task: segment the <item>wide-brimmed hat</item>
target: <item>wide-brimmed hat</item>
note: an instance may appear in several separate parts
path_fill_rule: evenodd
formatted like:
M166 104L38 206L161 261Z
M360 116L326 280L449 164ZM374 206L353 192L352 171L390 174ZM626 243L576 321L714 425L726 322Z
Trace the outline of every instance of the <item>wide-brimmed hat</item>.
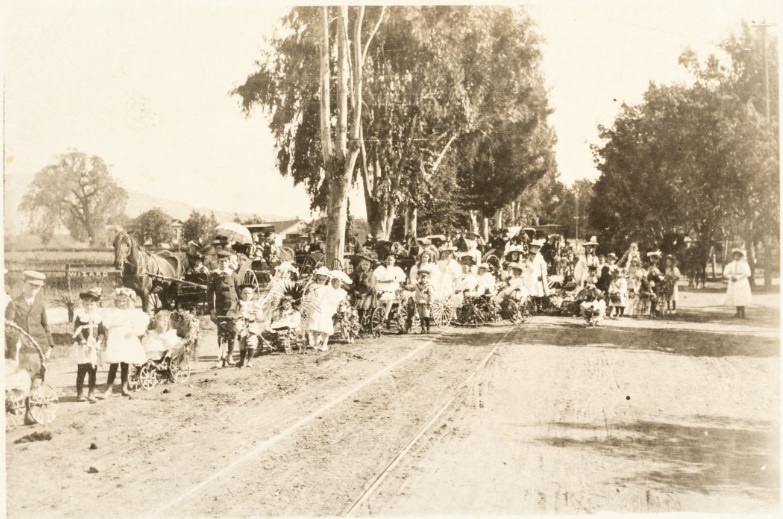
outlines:
M248 283L243 283L237 286L237 288L240 293L246 289L248 289L255 290L256 286L254 284Z
M524 253L524 247L521 245L513 244L506 247L505 254L507 255L513 252Z
M738 254L744 257L746 253L745 252L742 248L736 247L731 249L731 255Z
M441 254L445 252L448 253L453 253L457 251L457 247L454 246L449 244L444 244L438 249Z
M229 259L232 255L232 253L228 251L224 250L221 250L217 252L217 257L220 259L224 259L222 258Z
M348 284L352 284L351 278L344 272L340 270L331 270L328 275L332 279L338 279L342 282Z
M597 247L599 244L596 236L591 236L589 240L589 241L583 243L583 247L585 248L590 247Z
M524 271L524 268L520 263L516 262L512 262L508 264L508 268L511 270L517 270Z
M23 272L24 282L36 286L43 286L45 282L46 277L43 273L36 271L31 270L27 270Z
M96 301L96 302L100 300L102 296L102 289L99 287L92 287L86 291L79 294L80 299L87 301Z
M330 271L326 266L322 265L316 269L313 273L314 276L325 276L329 277L330 275Z
M541 248L545 243L545 239L535 239L530 242L529 246L532 247L537 247Z
M490 270L491 268L491 267L488 263L484 262L482 262L476 267L479 269L483 269Z
M656 257L660 258L662 255L661 251L660 250L657 250L653 251L647 252L647 256L650 257Z
M460 256L459 262L462 264L466 264L472 266L476 264L475 258L471 255L466 253Z
M613 252L609 252L606 256L608 258L617 259L617 255Z

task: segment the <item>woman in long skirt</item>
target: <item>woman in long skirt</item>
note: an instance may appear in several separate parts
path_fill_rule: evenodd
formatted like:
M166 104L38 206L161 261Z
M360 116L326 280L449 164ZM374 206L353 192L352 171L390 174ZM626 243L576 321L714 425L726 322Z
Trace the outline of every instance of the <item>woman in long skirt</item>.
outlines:
M739 247L732 250L733 261L725 266L723 274L728 283L727 292L727 304L736 307L736 311L735 318L745 318L745 307L751 305L751 291L749 281L751 273L750 268L744 257L744 253Z
M104 398L111 397L118 366L121 370L122 394L126 396L130 396L128 385L129 368L130 364L143 364L147 361L145 351L140 341L140 337L144 335L150 322L149 316L141 310L135 307L135 292L128 288L123 287L116 289L114 297L115 308L107 311L104 316L103 323L107 333L106 346L104 361L110 364Z

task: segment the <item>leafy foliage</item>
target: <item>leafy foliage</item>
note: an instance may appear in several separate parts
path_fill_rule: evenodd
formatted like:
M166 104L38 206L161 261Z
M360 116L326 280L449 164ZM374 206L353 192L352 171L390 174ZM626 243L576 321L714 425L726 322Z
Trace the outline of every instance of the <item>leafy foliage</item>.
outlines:
M213 236L218 223L213 212L208 216L199 212L194 210L190 214L188 218L183 223L183 238L186 242L193 241L203 245L207 244L209 239Z
M173 232L171 226L172 218L159 208L154 208L141 214L132 221L131 228L140 243L151 242L153 246L159 246L165 242L169 242L173 236Z
M46 166L37 173L22 201L19 209L30 217L31 229L41 237L45 244L51 239L54 229L59 225L64 225L75 239L93 244L98 243L100 235L107 223L123 214L128 197L127 193L110 175L106 164L99 156L89 156L82 152L74 151L62 155L53 163Z
M595 198L590 207L590 219L607 235L625 242L636 240L654 246L669 232L692 233L707 243L720 236L745 236L750 243L765 236L777 236L779 231L779 180L777 103L768 121L760 108L766 105L757 54L743 49L759 49L758 39L744 24L740 35L731 37L722 44L731 65L726 66L714 55L701 64L692 51L685 51L679 60L694 76L694 84L663 86L650 84L641 104L634 106L624 105L612 128L599 127L604 145L593 150L602 175L595 185ZM777 77L777 57L773 41L768 48L770 75Z

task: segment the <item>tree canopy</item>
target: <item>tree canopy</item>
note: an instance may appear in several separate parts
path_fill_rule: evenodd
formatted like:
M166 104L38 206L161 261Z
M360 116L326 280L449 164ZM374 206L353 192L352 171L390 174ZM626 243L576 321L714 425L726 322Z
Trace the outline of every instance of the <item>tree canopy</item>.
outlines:
M447 194L450 206L470 207L489 215L554 167L551 150L554 137L545 120L549 112L539 67L538 37L527 14L520 8L461 6L396 6L385 9L374 7L361 11L351 10L349 18L333 18L326 26L339 22L330 34L362 43L359 54L347 53L350 75L348 112L351 129L359 134L349 140L349 148L357 153L350 180L362 182L370 230L381 238L388 238L395 219L410 208L423 209L437 195ZM323 84L319 61L321 12L318 8L296 7L284 18L285 34L270 41L271 50L258 62L258 68L236 91L247 114L257 105L270 113L270 126L278 144L278 169L306 186L313 208L330 208L327 165L323 159ZM329 127L332 136L341 128L339 95L341 53L333 49L328 57L331 70ZM468 161L447 161L449 154L474 152ZM355 109L360 101L362 109L358 121ZM494 182L488 191L487 177ZM358 55L362 70L356 69Z
M681 54L680 63L692 73L693 84L650 85L640 105L623 105L612 127L599 127L603 145L593 149L601 176L595 186L595 198L589 209L591 221L608 236L622 241L639 240L652 246L660 241L666 233L675 231L693 234L706 243L719 237L744 237L749 246L764 237L777 236L779 231L779 180L777 103L771 103L770 116L767 120L764 78L759 37L745 24L738 33L723 42L724 60L712 54L702 63L690 49ZM776 42L768 41L767 54L770 77L777 77ZM777 82L770 86L772 98L777 98Z
M130 228L137 238L139 242L143 244L149 241L152 245L157 247L166 242L170 241L173 235L171 224L173 219L160 208L153 208L141 214L132 221Z
M56 227L61 224L68 229L74 239L96 244L107 223L119 218L124 212L128 197L127 193L109 173L108 165L99 156L89 156L83 152L73 151L62 155L54 162L46 166L36 174L18 209L29 216L32 231L41 236L43 242L47 243L51 238Z

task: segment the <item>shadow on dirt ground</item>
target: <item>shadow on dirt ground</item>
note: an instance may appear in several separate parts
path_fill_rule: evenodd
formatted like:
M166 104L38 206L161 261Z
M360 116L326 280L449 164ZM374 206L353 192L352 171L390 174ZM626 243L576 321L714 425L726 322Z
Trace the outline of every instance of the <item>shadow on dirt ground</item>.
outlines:
M607 426L575 423L553 423L552 426L571 430L580 429L594 432L595 436L585 439L570 437L545 437L536 439L554 447L595 450L601 455L627 458L646 464L656 464L655 469L639 471L631 477L617 478L616 484L654 484L671 491L710 493L732 491L779 502L779 465L778 428L772 423L744 424L746 428L739 428L740 422L732 419L726 428L683 425L646 421L624 424L611 424Z
M580 321L574 320L573 324L539 325L528 323L515 328L502 327L487 327L472 329L459 329L438 339L436 344L446 346L458 344L473 346L483 346L492 345L500 341L508 344L519 345L538 344L568 347L579 346L597 346L608 348L655 351L677 355L713 357L733 356L774 357L779 355L779 339L769 337L751 337L739 335L682 330L620 328L601 327L586 329ZM581 333L573 333L578 329Z

